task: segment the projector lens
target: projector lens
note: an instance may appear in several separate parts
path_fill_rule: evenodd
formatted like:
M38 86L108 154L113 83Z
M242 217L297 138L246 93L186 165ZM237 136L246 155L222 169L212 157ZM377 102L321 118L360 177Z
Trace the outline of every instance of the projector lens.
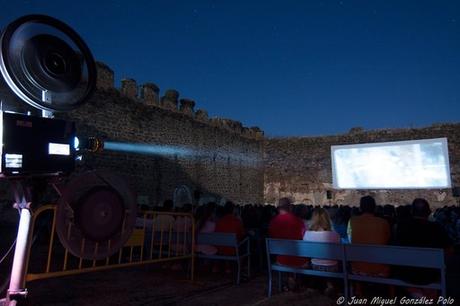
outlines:
M97 72L93 56L81 37L65 23L50 17L42 15L28 15L15 20L6 27L0 37L0 71L7 84L17 96L27 103L37 108L48 111L69 111L85 103L95 89ZM48 98L43 98L45 92Z
M45 64L45 68L51 73L57 75L61 75L65 73L67 69L67 65L65 60L59 53L55 52L51 52L46 55L46 56L44 60Z
M74 146L75 150L79 150L79 146L80 144L79 139L80 138L76 137L74 139Z

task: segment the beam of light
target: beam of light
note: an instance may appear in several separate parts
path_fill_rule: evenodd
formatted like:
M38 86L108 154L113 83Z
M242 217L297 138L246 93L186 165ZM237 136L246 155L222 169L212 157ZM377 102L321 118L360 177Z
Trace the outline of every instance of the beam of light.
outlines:
M214 150L208 150L201 148L189 148L177 146L155 144L135 143L113 141L105 140L101 150L119 152L157 156L174 157L199 160L203 162L212 162L218 165L224 166L249 167L260 167L261 161L261 157L256 154L249 152L242 152L237 150L223 151L218 149Z
M190 156L195 155L194 151L189 149L183 148L164 145L160 145L137 143L129 143L109 141L104 141L104 150L107 150L120 152L135 153L149 155L155 155L172 156L176 155L181 156Z

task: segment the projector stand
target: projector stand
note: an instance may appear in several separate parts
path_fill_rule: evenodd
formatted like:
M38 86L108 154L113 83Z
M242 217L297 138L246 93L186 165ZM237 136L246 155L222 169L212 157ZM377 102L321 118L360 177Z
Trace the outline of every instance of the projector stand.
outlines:
M19 181L11 181L13 193L14 193L15 201L14 207L20 210L20 218L15 249L10 281L9 287L7 294L6 300L4 305L9 306L15 306L19 304L21 300L24 300L27 295L27 290L25 286L26 265L30 226L31 216L30 205L31 207L31 189L23 181L17 180Z

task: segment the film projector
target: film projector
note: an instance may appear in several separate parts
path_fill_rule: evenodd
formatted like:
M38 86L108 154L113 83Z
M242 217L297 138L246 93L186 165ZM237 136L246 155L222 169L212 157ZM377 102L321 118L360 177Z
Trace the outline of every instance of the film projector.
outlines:
M89 48L76 32L63 22L45 15L28 15L15 20L4 28L0 40L0 68L3 79L15 95L32 107L41 110L41 117L9 112L5 110L0 111L0 137L1 143L0 178L9 180L15 196L15 207L20 210L20 218L9 287L4 305L17 305L27 294L24 281L25 275L27 245L33 209L32 197L34 192L32 180L45 180L56 189L60 197L57 204L56 229L61 243L71 254L84 259L99 259L108 257L118 251L128 239L134 226L136 215L136 202L133 194L123 179L109 172L103 171L94 171L77 175L62 187L55 183L56 178L67 178L74 170L77 147L75 123L53 118L53 113L73 110L86 102L96 88L96 65ZM80 244L85 239L85 250L81 251Z

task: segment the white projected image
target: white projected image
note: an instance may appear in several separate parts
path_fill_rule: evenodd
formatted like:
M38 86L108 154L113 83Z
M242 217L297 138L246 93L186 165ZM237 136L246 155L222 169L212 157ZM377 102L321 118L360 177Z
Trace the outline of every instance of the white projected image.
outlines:
M335 188L344 189L380 189L403 188L450 188L450 177L449 162L447 150L447 138L410 141L337 146L331 146L333 168L333 184Z

